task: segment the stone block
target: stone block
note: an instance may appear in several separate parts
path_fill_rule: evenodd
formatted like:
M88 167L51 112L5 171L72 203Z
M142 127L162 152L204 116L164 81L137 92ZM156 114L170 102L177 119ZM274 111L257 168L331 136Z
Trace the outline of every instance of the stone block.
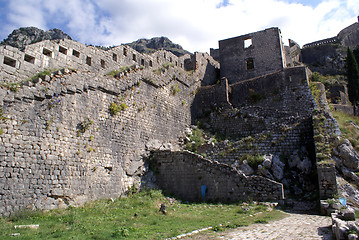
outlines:
M353 208L349 207L345 209L342 209L341 211L342 219L346 221L355 221L355 210Z

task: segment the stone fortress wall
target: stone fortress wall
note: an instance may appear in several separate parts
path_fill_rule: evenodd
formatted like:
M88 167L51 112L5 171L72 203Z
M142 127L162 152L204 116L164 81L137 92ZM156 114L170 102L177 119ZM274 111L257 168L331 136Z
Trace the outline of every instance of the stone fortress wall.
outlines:
M326 44L331 44L338 43L339 41L338 37L331 37L333 38L329 38L317 41L303 45L303 48L313 47L314 46L318 46Z
M179 58L169 52L161 50L149 56L137 53L133 49L122 46L105 51L68 40L54 40L37 43L29 46L22 52L8 46L2 47L1 76L5 84L24 82L13 91L5 87L0 89L0 215L8 215L26 208L35 209L50 209L82 204L87 201L103 198L118 197L134 185L140 186L142 175L147 169L144 162L149 154L149 149L153 142L161 149L175 149L179 138L183 136L183 130L192 124L190 107L196 89L204 82L214 82L219 65L207 53L197 53ZM67 67L28 84L26 80L41 71L51 68L58 69L62 67ZM129 69L114 77L105 74L111 71L134 64L140 65ZM110 106L114 103L121 109L117 115L111 115ZM44 48L52 52L50 56L44 55ZM15 61L13 66L9 63L9 58ZM30 54L35 58L28 62ZM91 56L91 64L85 60ZM106 65L101 65L102 59Z
M345 28L338 33L337 36L317 41L303 45L303 49L305 48L323 45L340 43L341 45L349 47L354 48L356 47L358 42L359 42L359 31L358 33L359 25L359 15L358 17L358 22L355 23Z
M189 55L178 57L170 52L164 50L158 51L151 55L142 54L129 47L123 45L115 47L105 51L93 46L87 46L81 43L72 40L65 39L61 40L47 40L26 46L23 52L13 47L5 45L0 47L0 77L3 83L14 83L19 82L19 79L24 80L33 76L37 73L49 69L58 69L70 66L74 69L84 69L103 74L113 70L117 70L125 66L130 66L135 64L139 66L148 67L155 69L164 64L169 63L181 68L185 67L185 61L190 59Z

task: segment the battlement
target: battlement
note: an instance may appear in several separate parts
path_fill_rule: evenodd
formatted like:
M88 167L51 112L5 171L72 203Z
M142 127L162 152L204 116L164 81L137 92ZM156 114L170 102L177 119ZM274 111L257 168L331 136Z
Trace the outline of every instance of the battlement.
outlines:
M331 37L333 38L329 38L317 41L303 45L303 48L307 48L310 47L323 45L327 44L331 44L338 43L339 41L338 37Z
M29 45L22 51L16 48L6 45L0 47L0 77L3 83L13 83L23 81L33 76L37 73L49 69L59 69L64 67L85 70L90 70L96 73L103 74L113 70L117 70L124 66L136 65L148 68L157 68L166 63L170 63L180 68L185 68L185 62L190 60L190 55L186 55L179 57L168 51L160 50L150 55L142 54L127 46L121 45L110 49L106 51L92 46L87 46L81 43L72 40L64 39L62 40L47 40Z

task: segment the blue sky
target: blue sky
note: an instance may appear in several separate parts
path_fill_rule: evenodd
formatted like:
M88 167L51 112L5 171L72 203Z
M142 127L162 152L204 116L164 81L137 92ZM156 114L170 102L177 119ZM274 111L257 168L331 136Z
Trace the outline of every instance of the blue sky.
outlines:
M76 40L83 43L108 46L131 42L140 38L149 38L159 36L169 37L172 41L181 45L189 51L197 51L208 52L210 48L218 48L218 40L241 35L271 27L278 27L282 30L283 39L286 45L288 38L293 39L301 45L314 41L334 36L342 29L357 21L357 15L359 15L359 0L145 0L0 0L0 39L4 39L16 28L28 26L33 26L46 30L54 28L62 29Z

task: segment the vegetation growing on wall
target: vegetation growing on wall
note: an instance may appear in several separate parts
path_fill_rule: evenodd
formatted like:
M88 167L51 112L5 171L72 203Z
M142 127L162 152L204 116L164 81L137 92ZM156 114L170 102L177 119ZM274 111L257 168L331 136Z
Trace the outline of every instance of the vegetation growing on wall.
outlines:
M354 148L355 150L359 152L359 117L336 111L337 112L333 112L333 115L337 121L338 124L342 134L344 138L349 140Z
M125 103L121 103L111 102L110 106L109 107L110 114L113 116L115 116L120 112L126 110L128 108L126 104Z
M48 69L44 70L44 71L37 74L30 78L29 81L33 82L34 80L38 78L42 78L44 76L50 76L52 72L57 71L54 69Z
M331 157L333 149L335 146L333 144L333 137L336 137L332 135L331 131L334 127L329 121L328 123L327 117L325 112L321 110L317 110L314 112L313 119L314 138L315 142L316 152L317 163L322 165L333 164L334 164L334 159L333 161Z

